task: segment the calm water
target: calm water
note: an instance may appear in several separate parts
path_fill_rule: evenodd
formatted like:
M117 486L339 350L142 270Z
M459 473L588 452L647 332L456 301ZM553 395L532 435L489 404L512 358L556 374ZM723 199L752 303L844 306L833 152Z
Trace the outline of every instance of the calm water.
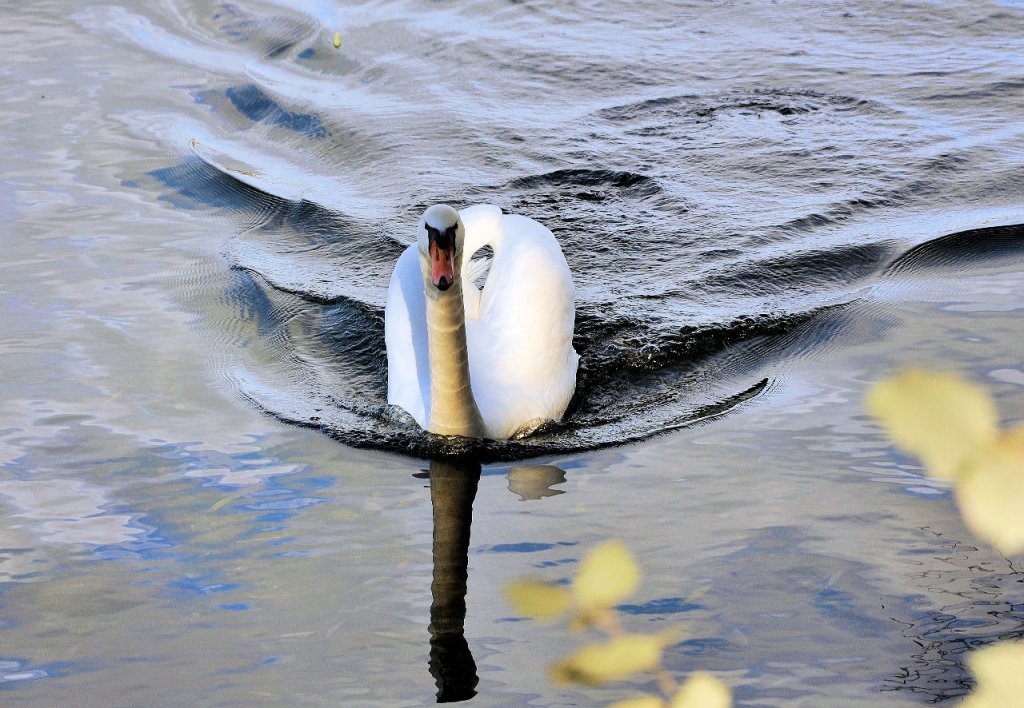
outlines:
M210 2L163 0L148 5L17 1L0 7L0 299L0 702L39 705L413 705L472 696L477 705L591 705L650 688L641 682L597 691L552 688L544 670L568 645L562 629L517 619L500 596L506 582L528 574L564 580L594 543L624 538L645 570L645 584L626 612L637 631L685 622L690 637L666 652L673 673L712 670L729 683L740 705L917 704L963 695L972 684L962 662L968 648L1024 634L1024 567L971 539L947 490L890 447L861 411L865 388L887 370L910 364L959 369L992 388L1007 423L1024 419L1024 4L1004 3L695 4L575 2ZM544 221L561 240L579 290L576 347L586 362L567 421L532 438L474 449L476 462L442 462L443 449L386 408L382 312L390 270L427 203L488 203Z

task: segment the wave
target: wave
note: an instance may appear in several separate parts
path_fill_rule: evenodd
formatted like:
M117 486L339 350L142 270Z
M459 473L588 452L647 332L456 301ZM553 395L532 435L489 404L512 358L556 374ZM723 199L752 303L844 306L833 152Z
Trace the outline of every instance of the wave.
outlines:
M473 185L435 200L460 204L489 201L547 223L560 239L577 282L577 319L574 343L582 359L575 395L564 420L520 440L493 442L454 440L426 434L403 412L387 405L383 310L391 267L410 238L423 204L413 202L394 219L357 219L308 200L272 195L232 168L231 158L189 155L180 164L150 173L168 192L163 196L177 205L226 212L244 227L224 244L231 275L225 299L245 323L242 346L262 348L261 363L235 366L229 373L240 394L267 413L290 423L316 428L348 444L432 457L470 453L484 459L514 459L620 444L707 421L771 392L774 385L765 365L780 358L815 349L844 329L843 318L863 287L886 277L1022 252L1024 226L1003 226L960 232L907 248L890 237L824 246L805 235L835 227L834 219L810 213L759 239L681 233L689 207L653 176L639 172L598 167L561 169L519 176L491 185ZM836 212L874 206L867 198L836 204ZM799 94L803 101L829 103L823 96ZM266 175L256 184L273 186L275 177ZM258 107L252 119L272 115Z

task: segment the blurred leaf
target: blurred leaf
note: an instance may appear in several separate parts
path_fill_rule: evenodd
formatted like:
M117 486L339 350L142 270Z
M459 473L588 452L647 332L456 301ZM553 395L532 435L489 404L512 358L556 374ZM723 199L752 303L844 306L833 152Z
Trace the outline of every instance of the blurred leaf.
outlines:
M336 49L340 48L341 44L341 36L340 32L336 32L333 38L333 45Z
M976 451L992 443L998 434L998 417L994 403L985 390L955 375L911 370L883 379L870 390L866 402L867 410L881 422L897 445L920 458L931 475L952 479L961 464Z
M654 696L642 696L623 700L613 704L608 708L665 708L666 704L661 698Z
M567 590L547 582L526 580L512 582L506 586L505 591L506 598L519 614L537 619L546 620L557 618L567 611L571 603L571 595Z
M640 579L640 569L622 541L608 541L594 548L583 560L579 572L573 581L573 591L578 604L584 612L610 607L624 600L637 589Z
M1024 643L1000 643L972 652L968 657L968 664L977 679L977 689L961 704L962 708L1005 708L1011 706L1019 706L1024 696L1024 658Z
M974 533L993 544L1003 553L1014 554L1024 551L1024 436L1020 436L1018 431L1014 431L972 459L957 480L955 492L964 521Z
M670 708L729 708L731 704L731 692L719 679L708 673L696 672L686 681L673 698Z
M635 673L656 669L660 664L662 650L670 639L660 635L624 634L616 637L607 642L585 646L554 666L551 671L552 680L557 683L575 682L591 685L622 679Z

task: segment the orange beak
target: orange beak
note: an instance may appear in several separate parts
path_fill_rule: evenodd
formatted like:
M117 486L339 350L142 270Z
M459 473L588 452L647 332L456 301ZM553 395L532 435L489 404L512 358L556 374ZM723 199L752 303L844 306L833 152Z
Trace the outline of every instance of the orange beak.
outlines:
M437 243L432 240L429 246L432 268L431 267L433 285L442 291L447 290L454 282L454 241L451 241L449 247L439 247Z

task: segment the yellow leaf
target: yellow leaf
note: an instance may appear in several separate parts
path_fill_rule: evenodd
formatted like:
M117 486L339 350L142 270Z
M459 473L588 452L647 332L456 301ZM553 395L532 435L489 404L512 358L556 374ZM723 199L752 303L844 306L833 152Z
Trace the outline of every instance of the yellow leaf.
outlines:
M573 592L580 607L584 612L610 607L624 600L636 590L640 580L640 570L634 559L621 541L608 541L593 549L583 560L579 572L573 581Z
M567 611L571 603L571 597L568 591L553 584L539 581L523 580L513 582L506 586L505 591L506 598L519 614L537 619L546 620L556 618Z
M623 678L638 672L653 670L660 665L662 651L668 640L665 636L637 634L622 634L606 642L584 646L553 667L551 671L552 680L557 683L573 682L594 685Z
M709 673L696 672L686 681L673 698L670 708L729 708L731 704L731 694L729 689L719 680Z
M955 492L964 521L974 533L993 544L1003 553L1014 554L1024 551L1024 444L1013 436L1008 436L977 455L968 462L962 474L957 478Z
M336 49L340 48L341 44L341 36L340 32L336 32L333 38L333 45Z
M1002 708L1019 705L1024 694L1024 652L1024 643L1012 643L1008 642L993 645L971 653L968 657L968 664L978 683L976 690L961 704L962 708Z
M665 708L666 704L662 699L654 696L642 696L623 700L612 704L608 708Z
M231 502L237 498L237 496L229 496L223 498L216 502L210 507L208 511L213 512L217 511Z
M881 422L897 445L920 458L931 475L944 478L954 477L960 465L977 450L993 442L998 434L998 417L994 403L985 390L955 375L911 370L884 379L874 386L867 396L866 407Z

